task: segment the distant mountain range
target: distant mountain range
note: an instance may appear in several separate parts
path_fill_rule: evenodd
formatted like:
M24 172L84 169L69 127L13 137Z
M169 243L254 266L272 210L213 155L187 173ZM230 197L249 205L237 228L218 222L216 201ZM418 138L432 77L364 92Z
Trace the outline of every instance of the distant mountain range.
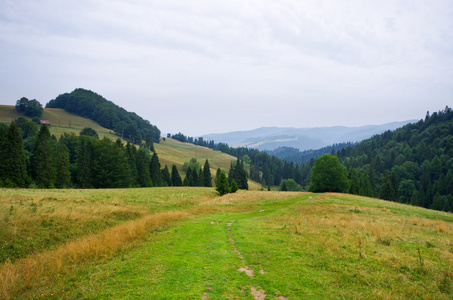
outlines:
M403 126L409 123L413 123L419 120L410 120L406 121L388 123L381 125L371 125L356 127L335 126L335 127L297 128L264 127L247 131L240 131L225 133L220 133L208 134L201 136L206 140L212 140L225 143L233 147L243 147L254 148L260 150L273 150L280 147L291 147L296 148L302 151L312 149L317 149L337 143L350 142L358 142L389 130L394 130Z

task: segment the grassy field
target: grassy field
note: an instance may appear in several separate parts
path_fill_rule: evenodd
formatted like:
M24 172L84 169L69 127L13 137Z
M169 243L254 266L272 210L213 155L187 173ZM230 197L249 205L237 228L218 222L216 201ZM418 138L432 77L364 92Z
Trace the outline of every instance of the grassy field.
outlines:
M212 188L147 188L108 190L20 190L4 189L0 191L0 237L3 260L0 269L1 298L6 299L452 299L453 292L453 215L385 201L349 195L245 191L218 197ZM19 255L5 251L5 241L15 249L24 249Z

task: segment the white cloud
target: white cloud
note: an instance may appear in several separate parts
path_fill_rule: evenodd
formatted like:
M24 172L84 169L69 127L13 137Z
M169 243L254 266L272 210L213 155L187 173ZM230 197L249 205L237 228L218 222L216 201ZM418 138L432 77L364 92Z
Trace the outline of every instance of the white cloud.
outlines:
M451 102L453 37L453 5L448 0L429 3L425 1L290 1L106 1L17 1L0 2L0 95L2 102L11 104L22 96L36 98L44 103L62 93L80 87L92 89L118 104L150 120L164 131L181 131L192 134L276 125L282 126L361 125L369 123L382 123L398 119L423 117L424 111L440 109ZM194 118L201 113L207 115L208 124L203 123L204 118ZM234 122L216 122L234 116Z

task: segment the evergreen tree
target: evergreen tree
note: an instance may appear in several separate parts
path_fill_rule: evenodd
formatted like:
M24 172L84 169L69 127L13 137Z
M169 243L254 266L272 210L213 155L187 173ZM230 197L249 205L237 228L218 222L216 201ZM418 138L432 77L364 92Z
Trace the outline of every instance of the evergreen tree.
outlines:
M233 178L232 183L230 188L230 192L233 193L234 193L239 189L237 184L235 180Z
M158 156L156 152L154 152L152 158L151 157L150 170L150 174L152 185L157 187L163 185L162 176L161 167Z
M167 165L165 165L164 169L162 171L162 176L163 182L165 186L170 186L172 185L171 176Z
M59 144L58 147L55 164L56 174L56 179L55 186L58 188L65 188L69 187L71 180L69 153L68 149L65 144Z
M80 188L86 189L94 187L94 176L93 172L94 166L94 140L89 137L80 137L80 144L76 152L76 180Z
M192 175L190 176L189 185L195 187L195 186L199 186L199 173L197 169L198 168L192 168L191 171L192 171Z
M8 158L6 146L7 140L7 135L8 127L4 124L0 123L0 186L4 185L3 184L3 181L6 174L5 170L6 166L6 159Z
M132 182L132 177L125 151L124 151L123 147L119 147L118 144L105 137L96 143L95 152L94 175L94 186L98 188L112 188L129 187Z
M182 180L179 173L178 168L177 170L176 165L173 164L172 166L172 170L171 175L172 186L182 186Z
M149 153L147 149L142 147L137 151L136 167L137 177L137 184L141 187L150 187L151 185L150 170L150 162L151 162ZM133 145L132 148L136 148Z
M209 162L208 163L208 159L206 159L203 169L203 186L206 187L212 187L212 179Z
M228 177L229 183L231 185L233 180L235 180L240 190L241 189L248 189L248 186L247 173L244 168L243 164L238 158L235 164L231 163L231 164Z
M216 180L216 190L219 192L220 196L229 193L230 189L229 185L228 180L225 173L222 170Z
M4 155L2 163L3 166L2 171L5 185L10 185L20 187L25 187L27 179L26 159L23 148L23 141L16 124L13 121L8 128L6 134L6 138L3 142L5 147L3 154Z
M142 156L139 160L137 151L135 146L128 141L125 148L126 156L129 166L131 172L131 176L133 180L132 183L133 187L135 185L146 187L151 186L148 178L147 180L145 175L149 178L149 159L146 161L142 161L147 159ZM146 167L147 171L140 169L141 173L139 176L138 170L140 163L147 163ZM145 177L139 177L144 175ZM145 153L140 154L144 155ZM145 174L142 173L145 172Z
M56 172L53 159L54 155L54 146L51 140L50 133L47 125L42 125L38 134L31 158L31 169L33 178L36 184L43 187L48 188L54 187L56 176Z

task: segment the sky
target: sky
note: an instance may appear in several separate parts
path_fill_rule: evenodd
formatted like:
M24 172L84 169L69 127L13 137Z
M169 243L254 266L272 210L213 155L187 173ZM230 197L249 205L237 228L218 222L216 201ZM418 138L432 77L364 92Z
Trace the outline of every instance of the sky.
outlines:
M361 126L424 118L427 111L437 111L453 105L453 0L387 0L373 1L351 0L255 0L166 0L162 1L144 0L117 1L113 0L0 0L0 104L14 105L21 97L38 100L43 105L60 95L81 87L91 90L129 111L135 112L158 127L163 134L181 132L190 136L246 130L269 126L290 127Z

